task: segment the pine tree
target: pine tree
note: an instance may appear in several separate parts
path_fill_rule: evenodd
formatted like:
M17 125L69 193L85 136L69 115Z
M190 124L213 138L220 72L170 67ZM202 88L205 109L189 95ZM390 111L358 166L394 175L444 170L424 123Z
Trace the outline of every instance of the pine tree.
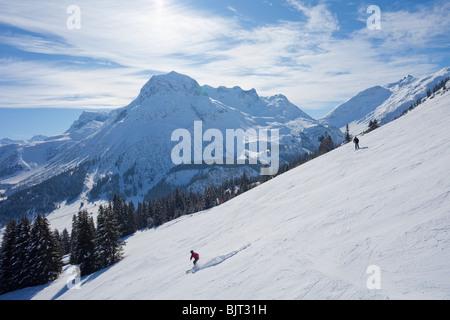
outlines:
M190 194L186 194L186 198L184 202L185 210L185 214L189 214L194 212L194 205L192 197L193 197L191 192Z
M62 231L60 242L61 240L61 245L63 254L65 255L70 253L71 241L71 239L69 233L66 228Z
M152 204L150 203L146 204L143 209L144 210L144 214L146 218L145 224L146 222L146 228L152 228L155 226L154 215L154 209Z
M380 126L377 120L376 119L369 121L368 130L365 132L370 132L380 127Z
M323 136L319 137L319 141L320 143L318 153L319 151L319 155L322 155L334 149L334 143L331 137L328 133L325 133L325 136Z
M13 281L17 284L19 288L23 288L31 285L33 281L32 277L31 262L30 264L31 258L30 254L31 248L31 222L27 217L23 217L20 221L18 225L15 251L14 254L14 264L16 264L16 273L13 277Z
M138 205L136 213L136 226L137 230L143 229L146 227L146 223L145 210L146 209L145 202L141 203L142 202L138 202Z
M121 226L121 231L124 236L126 232L127 219L126 214L127 216L127 205L125 199L116 194L115 194L113 198L112 208L114 212L118 218L119 223Z
M166 222L165 214L165 210L164 205L161 199L156 199L152 202L153 204L154 211L153 216L153 218L154 226L158 227L159 226Z
M347 123L346 127L345 138L345 142L348 143L352 141L352 138L349 131L349 126Z
M73 260L77 265L78 263L82 276L92 273L96 270L95 251L95 246L94 242L95 236L95 228L93 220L88 214L87 210L83 210L78 213L76 224L71 228L75 229L76 234L76 238L72 250Z
M207 187L205 188L204 197L204 201L203 208L205 209L209 209L213 207L214 205L214 197L211 188Z
M177 187L174 192L174 201L175 211L174 218L177 218L185 214L185 193L180 191Z
M76 265L80 263L81 262L78 258L77 237L77 232L79 228L78 225L78 219L77 215L74 214L72 218L72 227L70 239L70 249L69 260L70 264Z
M31 266L30 273L30 283L27 285L38 285L45 284L57 278L62 270L62 255L59 242L51 231L49 222L47 218L39 214L36 218L32 226L30 234L30 253L29 262Z
M18 265L14 266L14 255L16 243L17 235L17 224L15 220L10 220L6 225L3 236L2 241L0 252L0 294L15 290L18 286L13 282L13 278L17 271L17 266Z
M127 236L132 234L136 232L137 231L137 227L134 202L130 201L127 206L126 208L125 217L125 225L124 227L125 231L123 235L123 236Z
M64 253L62 245L62 237L59 232L59 230L55 228L52 234L53 234L54 239L56 240L56 244L58 245L58 250L61 255L61 258L64 254Z
M126 242L120 241L121 232L117 217L111 207L104 208L100 206L97 218L97 226L95 242L96 246L95 254L98 268L105 268L119 261L123 258L123 247Z
M48 229L50 233L49 244L50 244L49 248L50 252L48 252L49 276L48 282L56 279L62 271L63 263L62 259L63 257L63 252L61 243L60 238L53 233Z
M250 181L246 173L245 171L241 177L240 182L240 192L243 193L249 190L250 188Z

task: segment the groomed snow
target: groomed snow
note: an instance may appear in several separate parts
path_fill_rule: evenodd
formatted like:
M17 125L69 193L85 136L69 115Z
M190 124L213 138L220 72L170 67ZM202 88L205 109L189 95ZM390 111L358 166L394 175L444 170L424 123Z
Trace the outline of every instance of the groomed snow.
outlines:
M361 151L355 152L351 143L284 174L216 208L190 216L185 216L155 229L139 232L127 239L125 259L107 269L81 279L81 288L69 290L66 285L69 274L65 273L56 281L49 285L21 290L1 297L5 299L450 299L450 179L449 175L450 153L450 94L448 92L426 102L405 116L361 137ZM367 268L373 264L380 268L381 290L367 289ZM191 274L185 274L191 266L189 259L191 248L200 254L200 270Z

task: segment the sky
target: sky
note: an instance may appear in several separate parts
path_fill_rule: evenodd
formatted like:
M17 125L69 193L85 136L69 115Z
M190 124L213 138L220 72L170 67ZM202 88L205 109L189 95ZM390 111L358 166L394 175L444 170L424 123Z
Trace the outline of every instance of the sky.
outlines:
M396 81L409 74L417 77L433 73L450 65L450 1L352 1L330 0L313 1L291 0L120 0L64 0L40 1L28 0L14 1L0 0L0 137L21 139L38 134L52 135L64 132L84 109L111 109L127 106L138 94L140 89L152 75L174 71L188 75L203 85L254 88L262 96L282 94L314 118L319 118L366 88ZM367 10L374 5L380 10Z

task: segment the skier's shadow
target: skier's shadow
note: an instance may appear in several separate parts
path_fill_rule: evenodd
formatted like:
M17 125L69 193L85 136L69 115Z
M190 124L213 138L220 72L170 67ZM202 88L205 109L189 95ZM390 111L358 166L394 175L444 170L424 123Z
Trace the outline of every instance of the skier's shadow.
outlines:
M362 150L365 149L369 149L369 147L361 147L358 149Z
M105 268L91 274L81 277L79 285L81 286L78 288L82 288L82 286L90 282L111 268L113 265L110 266ZM51 300L55 300L57 299L68 291L73 289L69 288L68 284L66 284L55 294ZM50 284L51 283L47 284L50 285Z

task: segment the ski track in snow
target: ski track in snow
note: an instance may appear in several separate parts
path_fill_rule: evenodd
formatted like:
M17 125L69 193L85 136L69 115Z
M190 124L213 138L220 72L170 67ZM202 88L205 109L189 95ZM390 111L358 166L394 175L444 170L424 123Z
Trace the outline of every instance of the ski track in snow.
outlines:
M218 265L224 262L250 246L250 244L248 244L237 250L231 252L214 258L203 264L201 263L201 259L197 262L197 266L192 269L191 273L196 273L207 268L213 267Z

